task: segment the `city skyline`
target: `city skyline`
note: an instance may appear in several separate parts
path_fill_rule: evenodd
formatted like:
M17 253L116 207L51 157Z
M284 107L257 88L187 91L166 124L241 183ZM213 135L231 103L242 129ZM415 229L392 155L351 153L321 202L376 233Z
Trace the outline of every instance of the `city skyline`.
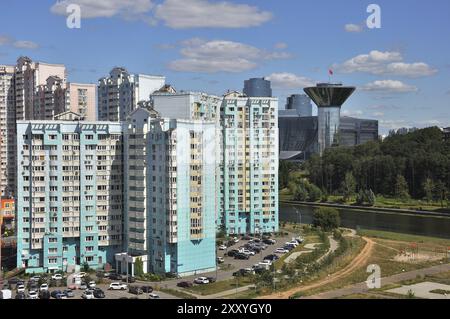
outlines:
M199 0L179 1L175 0L157 1L103 1L94 7L81 0L70 2L81 4L82 12L86 12L80 29L68 29L62 9L69 2L48 0L37 3L23 0L4 2L12 13L0 21L0 59L3 64L14 65L19 56L26 55L37 61L66 64L70 82L96 83L116 66L126 67L129 72L167 76L167 82L179 89L198 91L221 95L228 90L242 90L243 80L252 77L268 77L272 82L275 96L279 97L281 110L288 95L302 92L303 87L328 80L328 69L335 71L331 80L357 86L357 91L342 110L343 115L380 120L380 134L387 134L390 129L403 127L450 126L448 105L450 64L447 59L450 46L446 41L435 41L444 37L449 24L446 14L450 9L447 1L436 1L437 10L429 11L425 3L416 3L377 1L382 10L382 29L369 29L365 26L367 2L348 1L344 4L322 1L327 10L319 11L313 1L288 1L282 8L274 2L238 1L227 2ZM13 29L8 27L20 11L24 22ZM202 16L221 15L216 19L198 19L196 8L200 8ZM126 39L126 44L117 45L121 39ZM35 20L46 22L32 25ZM116 34L118 42L113 40L112 34ZM28 10L20 10L25 4Z

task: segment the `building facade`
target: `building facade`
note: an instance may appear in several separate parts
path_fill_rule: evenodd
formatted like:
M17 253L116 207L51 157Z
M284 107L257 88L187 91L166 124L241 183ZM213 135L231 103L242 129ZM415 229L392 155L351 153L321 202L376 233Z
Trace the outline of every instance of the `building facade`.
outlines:
M291 111L297 115L295 116L304 117L311 117L312 115L312 104L311 100L307 95L303 94L293 94L287 98L286 111Z
M17 199L16 204L17 220L17 268L27 268L27 272L48 272L60 270L70 271L81 265L87 264L92 268L99 268L114 261L114 254L122 250L123 236L123 133L122 125L118 123L96 122L89 123L56 121L18 121L17 126L18 163L17 172Z
M266 78L252 78L250 79L245 81L244 84L244 88L243 93L248 97L272 97L271 81L270 83L270 81L265 79Z
M145 75L139 74L135 75L131 74L124 68L115 68L110 72L110 76L100 79L98 85L98 118L102 121L125 122L128 115L136 109L139 102L148 100L151 94L160 89L165 85L165 77Z
M66 105L63 111L70 111L78 114L82 116L82 120L89 122L93 122L97 120L97 110L96 106L97 100L97 88L95 84L68 83L68 86L66 92Z
M15 148L15 107L14 84L14 67L12 66L0 65L0 197L8 197L12 195L15 182L15 160L14 156Z
M8 229L14 229L15 227L15 203L14 199L0 199L0 215L3 220L0 224L1 224Z
M181 276L186 276L215 270L216 264L216 215L217 199L215 191L217 166L216 157L216 126L214 122L162 119L144 109L138 109L129 116L125 143L128 161L126 166L127 218L127 242L128 252L134 260L138 255L144 262L145 271L160 273L174 273Z
M230 96L225 96L220 110L221 141L220 184L220 207L219 226L229 234L252 234L269 233L278 231L278 148L278 100L274 98L250 98Z

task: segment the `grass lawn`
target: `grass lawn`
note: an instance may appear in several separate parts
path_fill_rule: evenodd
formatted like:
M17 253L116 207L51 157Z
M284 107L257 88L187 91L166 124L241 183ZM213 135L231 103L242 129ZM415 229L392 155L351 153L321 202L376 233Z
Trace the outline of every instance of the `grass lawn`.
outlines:
M205 295L209 295L218 293L229 290L236 289L236 285L238 282L238 288L246 286L253 284L253 281L251 277L240 277L237 281L236 278L224 281L219 281L211 284L205 285L196 285L193 287L186 289L196 294Z
M191 295L192 294L184 293L184 292L172 289L161 288L160 291L171 295L182 299L197 299L196 297Z

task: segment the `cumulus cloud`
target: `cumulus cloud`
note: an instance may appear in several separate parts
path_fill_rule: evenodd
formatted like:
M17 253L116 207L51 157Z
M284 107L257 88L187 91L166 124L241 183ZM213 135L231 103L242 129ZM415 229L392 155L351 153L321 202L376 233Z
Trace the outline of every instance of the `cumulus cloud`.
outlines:
M289 54L281 52L269 52L243 43L223 40L216 40L208 41L198 38L194 38L183 41L181 44L182 48L180 52L183 58L171 62L168 66L170 70L189 72L202 72L206 73L225 72L240 72L250 70L255 68L265 60L284 59L289 57Z
M283 72L285 73L273 73L265 78L271 81L274 88L285 89L300 89L305 87L314 86L315 82L308 78L291 73Z
M272 19L272 13L265 11L261 11L259 8L245 4L237 4L229 2L213 2L206 0L167 0L155 7L155 18L163 21L166 26L177 29L192 28L203 28L207 27L218 28L238 28L258 26Z
M418 88L417 87L406 84L400 81L394 80L379 80L367 84L360 88L365 91L377 92L398 93L402 93L417 92Z
M430 76L436 74L437 70L422 62L408 63L403 62L403 56L398 52L392 52L388 51L384 52L374 50L370 52L371 53L359 55L348 60L341 64L336 64L333 66L336 71L343 73L349 73L362 72L377 75L389 75L413 77L419 77Z
M16 48L22 49L26 49L31 50L36 49L40 46L36 43L31 41L17 41L15 42L14 42L13 46Z
M363 27L361 25L353 24L346 24L344 28L346 32L354 33L358 33L363 31Z
M88 0L63 0L55 3L50 9L52 13L65 16L67 15L67 7L71 4L76 4L80 6L82 18L88 19L89 18L109 18L115 16L121 16L127 18L139 17L148 12L153 8L152 0L94 0L96 1Z

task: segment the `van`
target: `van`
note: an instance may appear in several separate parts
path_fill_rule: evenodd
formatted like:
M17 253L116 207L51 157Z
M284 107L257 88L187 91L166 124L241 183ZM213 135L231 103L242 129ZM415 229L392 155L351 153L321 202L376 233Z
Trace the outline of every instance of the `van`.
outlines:
M12 299L12 294L11 290L1 290L0 293L0 299Z

